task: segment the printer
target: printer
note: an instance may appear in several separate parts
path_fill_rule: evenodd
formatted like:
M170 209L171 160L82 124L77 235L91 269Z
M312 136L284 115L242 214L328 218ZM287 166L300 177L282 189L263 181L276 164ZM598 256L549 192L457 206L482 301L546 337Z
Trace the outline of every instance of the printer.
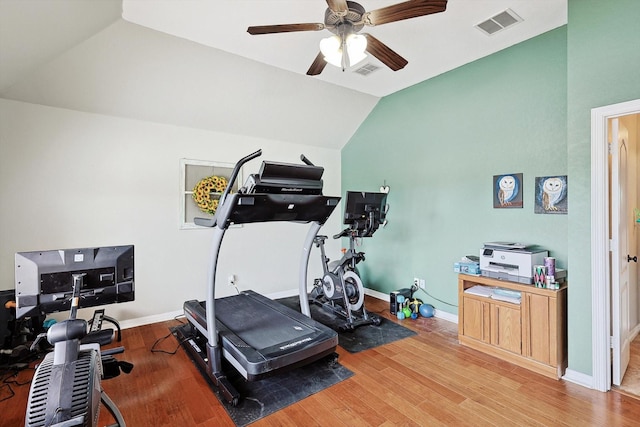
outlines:
M544 258L548 256L548 250L541 250L536 247L517 243L501 242L491 242L485 243L480 252L480 270L482 276L511 281L524 284L533 284L533 267L536 265L544 265Z

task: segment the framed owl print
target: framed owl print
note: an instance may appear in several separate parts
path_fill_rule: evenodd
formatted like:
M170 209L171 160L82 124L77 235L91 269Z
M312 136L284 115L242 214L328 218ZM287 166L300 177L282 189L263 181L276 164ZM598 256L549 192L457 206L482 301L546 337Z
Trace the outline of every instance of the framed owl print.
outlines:
M535 203L534 212L540 214L568 214L568 186L567 175L563 176L535 177Z
M514 174L496 175L493 178L493 204L494 208L522 208L523 206L522 188L523 174L521 173Z

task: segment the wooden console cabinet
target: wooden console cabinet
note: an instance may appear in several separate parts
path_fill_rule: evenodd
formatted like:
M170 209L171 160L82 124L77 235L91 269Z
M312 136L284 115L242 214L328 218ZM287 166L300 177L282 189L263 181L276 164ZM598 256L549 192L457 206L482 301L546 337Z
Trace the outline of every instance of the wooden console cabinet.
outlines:
M567 286L565 282L559 290L547 289L479 276L460 274L458 280L459 317L458 322L458 337L461 344L486 353L553 378L561 378L567 366L567 325L566 321L567 303ZM521 292L521 303L517 304L498 300L488 297L470 294L463 291L477 285L502 288Z

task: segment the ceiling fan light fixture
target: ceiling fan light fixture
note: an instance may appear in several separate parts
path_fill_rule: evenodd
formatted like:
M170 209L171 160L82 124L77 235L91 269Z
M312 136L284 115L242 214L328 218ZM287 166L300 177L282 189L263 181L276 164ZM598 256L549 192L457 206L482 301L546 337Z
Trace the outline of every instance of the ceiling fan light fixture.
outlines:
M335 66L340 67L342 66L342 52L341 45L342 45L340 37L336 35L332 35L332 36L325 38L320 41L320 49L323 55L326 62Z
M353 0L325 0L328 6L326 10L323 23L301 23L253 26L247 27L247 32L252 35L328 30L336 35L320 42L320 52L316 55L306 75L314 76L320 74L328 63L342 68L343 72L362 61L369 53L393 71L398 71L407 65L408 61L379 40L375 39L372 35L361 36L357 34L366 26L377 26L443 12L446 10L448 0L402 0L398 3L368 11L361 5ZM497 21L502 21L501 17L493 17Z
M367 45L367 40L365 36L357 34L350 34L346 40L347 50L349 58L349 62L351 66L355 65L365 59L367 56L365 53Z
M344 68L348 59L348 66L352 66L362 61L367 57L366 53L367 41L366 37L358 34L349 34L343 44L341 37L337 35L333 35L329 37L325 38L320 41L320 49L326 62L337 67ZM343 46L346 46L346 51L349 58L344 58Z

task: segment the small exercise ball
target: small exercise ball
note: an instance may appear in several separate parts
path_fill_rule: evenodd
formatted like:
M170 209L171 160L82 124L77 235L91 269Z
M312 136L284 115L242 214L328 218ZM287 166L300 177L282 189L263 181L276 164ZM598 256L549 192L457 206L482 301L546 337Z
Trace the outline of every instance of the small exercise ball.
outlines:
M422 304L419 308L420 315L424 317L433 317L434 315L434 308L432 305L428 304Z
M411 319L413 319L414 320L418 318L418 313L414 312L412 312L411 315Z

